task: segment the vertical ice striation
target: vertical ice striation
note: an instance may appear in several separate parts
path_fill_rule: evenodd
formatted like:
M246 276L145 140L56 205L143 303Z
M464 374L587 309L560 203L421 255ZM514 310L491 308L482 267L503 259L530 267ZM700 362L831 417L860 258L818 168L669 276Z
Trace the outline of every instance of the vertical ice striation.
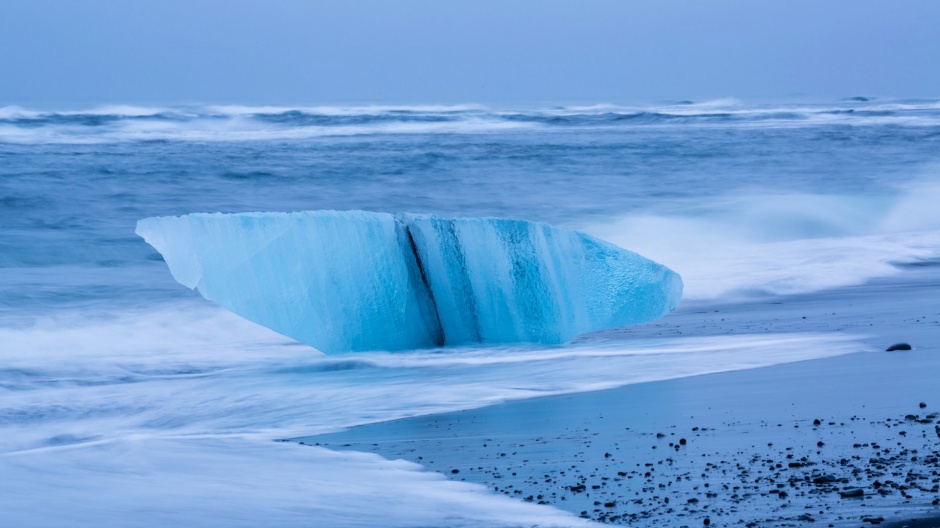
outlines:
M681 278L663 265L586 235L532 222L487 218L446 219L434 216L347 211L320 211L289 213L198 214L143 219L136 230L163 255L175 279L207 298L250 320L327 352L406 349L458 344L527 342L562 343L582 333L656 319L674 309L682 295Z
M527 342L560 343L587 332L653 320L673 310L681 297L682 285L680 277L667 268L633 253L581 233L558 229L542 223L490 218L446 219L433 216L399 215L403 222L409 227L432 292L446 344Z

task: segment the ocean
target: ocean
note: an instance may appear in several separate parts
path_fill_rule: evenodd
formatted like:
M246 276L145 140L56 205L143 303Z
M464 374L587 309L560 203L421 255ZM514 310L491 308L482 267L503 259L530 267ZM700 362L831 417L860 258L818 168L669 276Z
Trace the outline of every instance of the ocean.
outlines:
M865 348L856 336L842 332L741 331L726 335L599 332L560 346L512 345L329 356L232 315L173 281L160 255L133 232L139 218L198 212L360 210L522 218L586 232L668 265L683 276L686 294L678 312L704 311L723 303L823 293L887 277L902 281L906 270L940 258L940 101L856 98L836 101L758 104L729 100L630 106L605 105L521 108L476 106L261 107L196 105L161 107L107 106L77 111L0 107L0 510L8 526L556 526L575 526L585 522L561 510L502 497L478 485L455 481L410 462L275 441L367 424L548 395L578 392L846 354Z

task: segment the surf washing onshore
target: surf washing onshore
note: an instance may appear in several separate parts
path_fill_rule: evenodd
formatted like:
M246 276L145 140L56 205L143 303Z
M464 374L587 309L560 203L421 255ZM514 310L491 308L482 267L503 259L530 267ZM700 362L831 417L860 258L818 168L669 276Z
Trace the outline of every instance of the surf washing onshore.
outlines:
M761 525L870 525L935 515L938 390L940 216L936 211L940 116L938 101L847 100L808 104L747 104L729 100L689 104L502 109L479 107L104 107L84 111L0 108L0 522L22 527L69 526L586 526L602 521L642 526ZM686 296L675 313L649 324L587 335L560 346L463 347L328 356L232 315L174 282L159 255L133 232L140 218L201 212L294 211L341 209L520 218L579 229L668 265L683 276ZM895 342L908 342L913 351L883 352Z
M692 305L655 323L621 330L636 338L682 335L692 337L736 333L843 333L860 336L858 349L850 354L752 369L628 385L617 389L526 400L483 408L368 425L340 433L292 440L333 449L377 452L386 458L410 460L457 480L483 484L496 493L539 504L549 504L597 521L632 526L863 526L920 519L920 526L940 524L940 388L936 377L940 370L940 267L934 262L908 272L903 280L889 279L851 288L730 305ZM903 338L914 344L914 350L886 352L885 347Z

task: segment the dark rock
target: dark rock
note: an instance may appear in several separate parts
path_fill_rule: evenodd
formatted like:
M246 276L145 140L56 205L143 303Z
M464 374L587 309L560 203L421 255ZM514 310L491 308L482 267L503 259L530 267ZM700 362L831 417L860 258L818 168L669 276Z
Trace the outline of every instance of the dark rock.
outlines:
M920 402L919 405L920 408L924 408L928 405L924 402Z
M840 492L841 498L856 498L864 496L864 491L859 488L851 488Z
M911 344L906 343L896 343L887 348L886 351L890 352L893 351L905 351L912 350Z

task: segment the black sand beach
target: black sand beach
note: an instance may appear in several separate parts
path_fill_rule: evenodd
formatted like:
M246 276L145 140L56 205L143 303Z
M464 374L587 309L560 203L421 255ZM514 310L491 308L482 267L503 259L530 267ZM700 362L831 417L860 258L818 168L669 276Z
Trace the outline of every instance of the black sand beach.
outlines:
M940 526L940 383L940 266L928 265L904 268L902 275L836 291L715 306L690 303L659 322L581 338L587 340L780 332L833 332L859 336L869 349L837 357L621 387L610 390L511 402L474 410L368 425L337 434L295 439L329 448L376 452L389 459L407 459L458 480L476 482L520 500L551 505L600 522L636 526ZM913 344L913 350L886 352L888 346L901 341Z

